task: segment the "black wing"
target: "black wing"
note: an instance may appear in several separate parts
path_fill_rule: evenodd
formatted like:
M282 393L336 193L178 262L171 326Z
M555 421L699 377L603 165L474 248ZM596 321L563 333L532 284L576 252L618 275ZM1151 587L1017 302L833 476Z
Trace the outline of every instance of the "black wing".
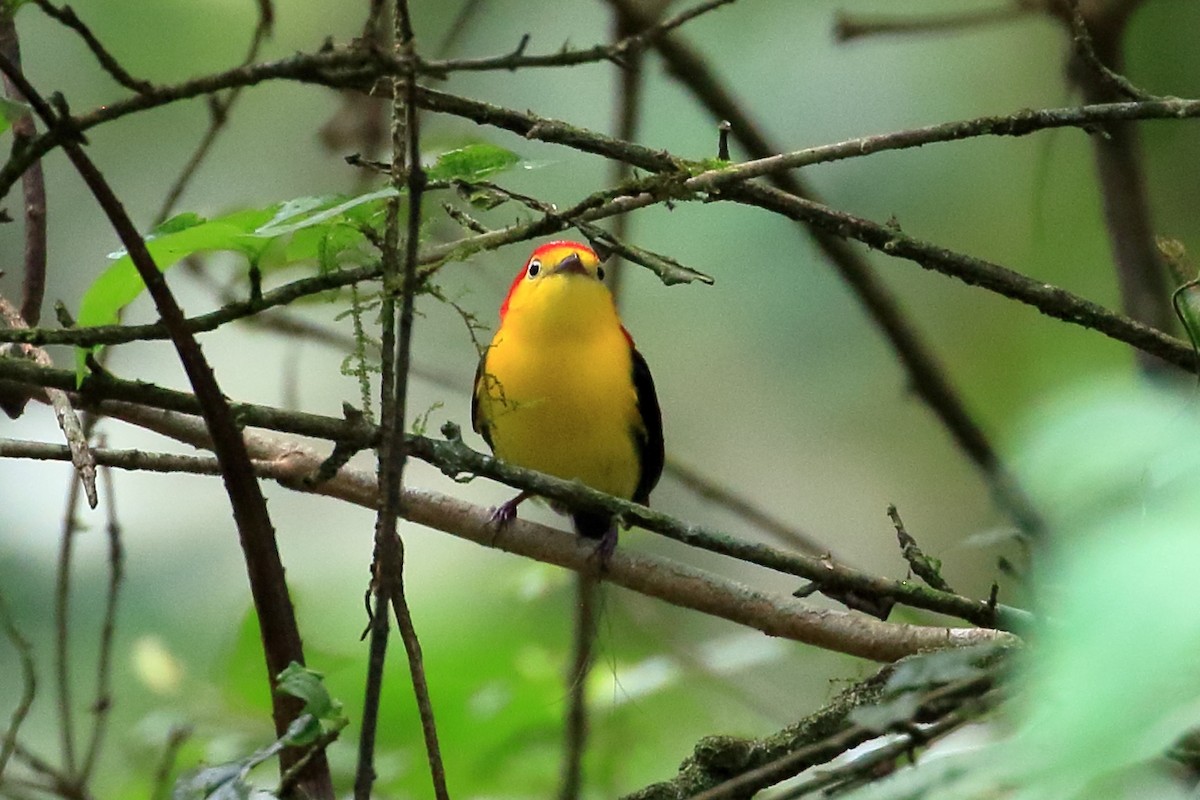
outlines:
M640 467L638 482L632 500L648 506L650 494L657 484L662 474L665 456L661 413L651 373L645 360L636 348L631 348L632 362L632 374L638 409L642 425L632 431L638 451Z
M488 446L494 450L494 446L491 438L490 431L480 412L480 394L486 391L485 380L485 374L486 352L480 360L475 374L471 408L472 428L483 437Z

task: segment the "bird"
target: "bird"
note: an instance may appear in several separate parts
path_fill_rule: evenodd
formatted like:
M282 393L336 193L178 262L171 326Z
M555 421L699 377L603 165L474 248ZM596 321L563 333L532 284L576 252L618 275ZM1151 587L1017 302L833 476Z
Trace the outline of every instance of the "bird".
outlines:
M472 400L472 424L499 459L567 480L577 480L599 491L646 505L662 474L664 459L662 416L650 370L620 319L611 292L603 282L604 269L594 249L575 241L554 241L537 247L513 280L499 310L500 324L477 367ZM558 511L570 514L576 533L596 541L603 564L616 548L617 534L614 516L606 512L574 510L551 504ZM520 503L532 495L524 491L495 509L491 518L500 527L512 521Z

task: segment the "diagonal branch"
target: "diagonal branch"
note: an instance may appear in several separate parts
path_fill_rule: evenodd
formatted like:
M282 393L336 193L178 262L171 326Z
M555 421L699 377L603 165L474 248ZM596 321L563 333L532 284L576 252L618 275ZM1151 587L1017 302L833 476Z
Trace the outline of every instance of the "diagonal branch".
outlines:
M909 377L911 387L937 417L960 448L981 471L992 489L996 500L1028 536L1037 536L1045 524L1025 493L1000 458L984 430L979 426L930 348L865 258L849 247L841 236L816 227L807 230L849 287L857 294L860 303L893 349ZM704 58L676 35L656 40L656 47L671 74L701 102L717 120L728 120L732 125L732 133L753 158L764 158L781 151L754 123L739 102L723 84ZM771 181L788 194L817 200L813 190L792 173L773 173ZM632 18L645 17L631 0L609 0L610 4Z
M291 662L304 663L301 642L265 501L251 468L245 446L227 402L194 337L185 329L183 313L142 239L111 187L84 151L77 132L67 130L63 143L67 155L113 226L133 262L170 334L187 376L194 389L223 471L223 476L245 557L263 639L269 679L273 687L275 679ZM49 129L59 129L63 122L9 60L0 55L0 70L14 82ZM327 763L322 754L308 763L300 785L314 797L332 797L332 786ZM273 713L277 735L283 736L304 705L299 698L272 693ZM286 771L300 756L293 748L281 753L281 763Z

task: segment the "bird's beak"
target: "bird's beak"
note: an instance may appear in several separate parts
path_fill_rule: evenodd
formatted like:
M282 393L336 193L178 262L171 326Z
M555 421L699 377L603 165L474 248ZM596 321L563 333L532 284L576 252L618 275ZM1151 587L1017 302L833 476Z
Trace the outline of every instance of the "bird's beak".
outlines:
M556 274L572 273L587 276L589 273L577 253L572 253L559 262L553 271Z

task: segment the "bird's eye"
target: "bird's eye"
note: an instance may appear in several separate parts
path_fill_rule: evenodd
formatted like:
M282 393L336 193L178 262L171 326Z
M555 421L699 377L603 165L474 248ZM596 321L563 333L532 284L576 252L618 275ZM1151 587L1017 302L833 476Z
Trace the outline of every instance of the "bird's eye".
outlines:
M541 265L539 261L535 259L530 261L527 271L528 276L532 278L536 277L539 273Z
M597 266L597 276L599 280L603 281L605 277L605 270L601 267Z

